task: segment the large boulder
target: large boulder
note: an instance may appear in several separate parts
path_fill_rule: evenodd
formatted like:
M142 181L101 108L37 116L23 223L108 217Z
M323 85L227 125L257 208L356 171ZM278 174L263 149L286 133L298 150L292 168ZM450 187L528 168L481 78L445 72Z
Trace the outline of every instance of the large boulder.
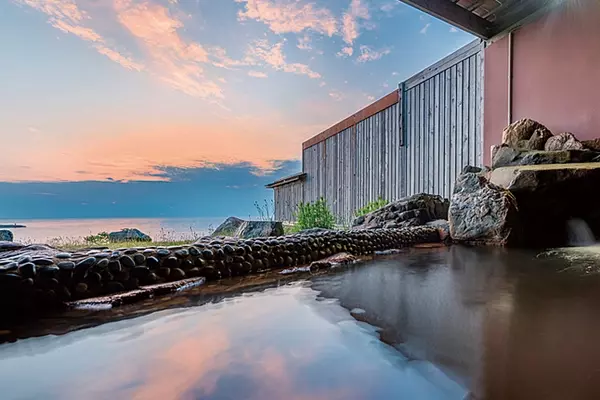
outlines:
M509 166L530 165L553 164L581 163L592 162L598 162L600 159L600 152L588 150L571 150L549 151L530 151L512 148L508 146L502 145L493 150L492 167L497 168Z
M229 217L215 229L211 236L216 236L214 237L223 236L233 236L235 233L244 222L245 221L236 217Z
M9 230L0 229L0 241L5 241L12 242L14 238L12 232Z
M538 131L536 135L543 138L547 138L553 135L551 133L543 124L531 119L525 118L512 123L503 130L502 135L502 143L510 146L516 148L520 147L522 145L522 141L527 141L533 136L534 132Z
M597 151L600 151L600 138L595 138L597 139L587 140L581 142L586 149Z
M242 225L237 229L235 236L239 238L245 239L263 237L267 237L280 236L284 235L284 230L282 222L278 221L244 221Z
M529 150L544 150L546 141L552 137L552 133L548 129L544 128L538 128L533 132L532 136L528 139L526 144L524 147Z
M544 150L549 151L572 150L583 150L584 146L572 133L564 132L559 134L548 139L545 143Z
M487 180L483 173L471 172L464 172L457 179L452 196L448 213L448 217L450 228L450 234L453 241L471 244L502 245L508 245L518 241L519 233L519 226L517 206L517 202L509 191L491 183Z
M213 232L212 237L232 237L246 239L261 237L271 237L284 235L284 230L282 222L276 221L248 221L233 217L229 217Z
M579 219L585 221L590 227L596 238L600 237L600 204L598 200L598 188L600 184L600 163L587 163L583 164L564 164L519 166L499 168L492 171L490 175L490 182L509 190L517 201L521 226L523 235L521 245L532 247L545 247L562 246L568 244L570 220Z
M440 196L421 193L390 203L383 207L364 216L360 216L353 221L352 228L357 229L398 228L423 225L430 221L442 219L447 219L449 201Z
M114 242L118 242L137 241L146 242L152 241L151 237L148 235L135 228L125 228L120 231L116 232L109 232L108 237L109 241Z

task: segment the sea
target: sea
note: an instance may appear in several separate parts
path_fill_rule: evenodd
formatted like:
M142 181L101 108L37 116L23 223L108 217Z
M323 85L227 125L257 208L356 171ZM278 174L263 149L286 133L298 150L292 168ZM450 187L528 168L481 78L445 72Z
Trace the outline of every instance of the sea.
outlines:
M124 228L136 228L152 237L153 241L168 241L191 240L208 234L224 221L225 217L192 217L190 218L115 218L93 219L36 219L0 220L0 225L10 225L14 224L25 225L25 228L0 228L10 230L14 236L14 241L24 243L45 243L82 241L85 236L106 232L118 231Z

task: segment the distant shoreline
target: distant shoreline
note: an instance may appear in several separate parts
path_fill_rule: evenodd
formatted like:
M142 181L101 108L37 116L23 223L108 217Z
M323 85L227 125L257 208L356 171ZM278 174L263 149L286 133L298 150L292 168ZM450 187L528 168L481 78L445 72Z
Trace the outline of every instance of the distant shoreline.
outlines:
M26 226L25 225L13 224L0 224L0 228L26 228Z

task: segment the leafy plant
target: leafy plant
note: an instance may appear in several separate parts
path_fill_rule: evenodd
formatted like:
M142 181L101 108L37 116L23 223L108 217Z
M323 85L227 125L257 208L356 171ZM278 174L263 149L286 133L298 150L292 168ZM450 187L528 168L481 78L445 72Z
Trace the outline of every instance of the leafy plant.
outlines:
M109 234L106 232L100 232L99 234L86 236L83 238L86 243L95 245L106 244L109 242Z
M358 217L363 216L379 209L389 204L389 201L380 197L378 199L369 203L365 206L355 211L355 216Z
M296 220L295 229L298 231L313 228L318 228L333 229L335 226L335 218L328 206L324 198L321 198L313 203L302 203L298 204L296 214Z

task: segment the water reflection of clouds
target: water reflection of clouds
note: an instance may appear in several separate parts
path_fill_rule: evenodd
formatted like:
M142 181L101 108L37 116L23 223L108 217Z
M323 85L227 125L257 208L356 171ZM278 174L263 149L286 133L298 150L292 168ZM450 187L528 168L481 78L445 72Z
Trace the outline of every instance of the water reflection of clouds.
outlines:
M387 398L416 394L435 399L455 398L460 389L447 387L437 378L432 380L418 368L414 368L389 347L378 341L372 328L367 329L354 321L347 311L334 302L320 302L315 300L317 292L301 285L280 288L215 304L181 310L171 310L83 331L85 339L62 344L26 360L17 355L17 362L10 365L3 363L0 347L0 369L5 371L5 377L22 376L32 365L34 374L41 372L39 365L48 365L49 360L63 359L77 361L72 364L66 363L56 370L47 368L44 381L31 387L8 387L8 398L18 398L44 392L62 399L240 399L341 400Z

